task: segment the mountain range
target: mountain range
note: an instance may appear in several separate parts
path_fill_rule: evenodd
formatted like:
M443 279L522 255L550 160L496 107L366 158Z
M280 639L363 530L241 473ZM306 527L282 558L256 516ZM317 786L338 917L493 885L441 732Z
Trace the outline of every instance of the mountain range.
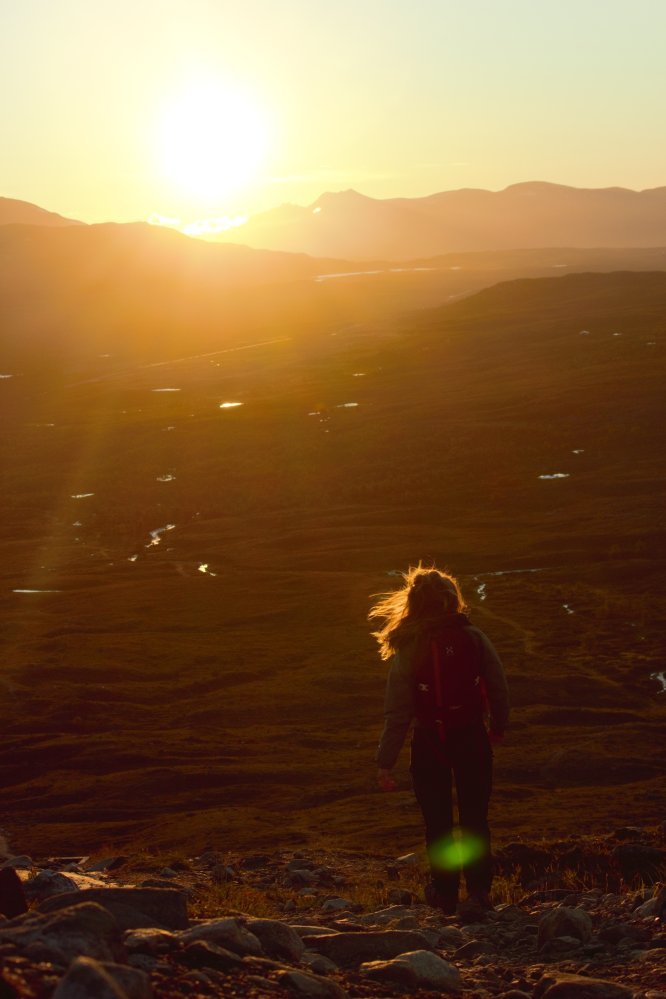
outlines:
M644 247L666 245L666 186L638 192L622 188L582 189L541 182L515 184L499 192L469 189L443 192L419 198L372 199L353 190L324 194L309 207L286 205L253 217L245 225L219 235L220 240L266 248L303 252L318 256L396 260L450 253L556 246L579 247Z

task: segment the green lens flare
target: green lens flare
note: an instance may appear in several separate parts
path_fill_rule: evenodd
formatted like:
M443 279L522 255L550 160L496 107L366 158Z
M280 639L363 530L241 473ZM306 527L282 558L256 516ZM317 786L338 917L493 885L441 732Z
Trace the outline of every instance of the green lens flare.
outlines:
M448 836L430 845L428 852L431 866L447 870L458 870L478 859L485 853L484 842L479 838L469 834L457 832L454 836Z

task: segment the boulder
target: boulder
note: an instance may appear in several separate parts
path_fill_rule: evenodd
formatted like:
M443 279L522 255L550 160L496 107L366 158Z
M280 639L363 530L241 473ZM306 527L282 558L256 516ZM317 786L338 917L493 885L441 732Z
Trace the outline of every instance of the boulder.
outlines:
M350 900L339 897L333 897L325 900L321 907L321 912L326 912L343 911L349 909L353 904Z
M103 961L113 961L124 957L124 949L121 938L121 932L115 919L108 910L93 902L72 905L70 899L70 907L51 913L31 913L20 920L14 920L10 925L0 925L0 944L7 942L24 951L30 946L36 945L56 963L67 964L78 956L87 956Z
M137 969L109 962L100 962L87 957L79 957L72 961L65 975L59 983L53 995L53 999L120 999L152 999L152 989L148 975Z
M237 918L224 918L206 922L182 932L178 935L181 942L186 945L196 940L203 940L225 948L237 955L259 955L263 952L259 939L251 932Z
M591 937L593 928L591 918L584 909L559 906L545 914L539 921L537 945L539 951L550 941L557 937L572 937L584 943Z
M113 914L122 929L148 928L183 929L189 925L185 892L174 888L167 889L110 887L102 888L83 889L77 895L77 901L97 903ZM50 913L72 904L70 896L66 894L48 898L39 904L40 911Z
M451 993L459 993L462 989L462 980L458 969L442 958L428 951L419 950L417 951L404 953L389 961L372 961L361 965L360 972L373 980L384 981L411 988L424 988Z
M141 928L125 932L123 939L126 950L131 954L143 953L152 956L167 953L178 948L180 944L178 937L170 931L151 928Z
M281 958L297 964L306 948L298 933L289 924L271 919L250 919L247 924L247 929L258 938L264 953L272 957Z
M313 950L325 956L341 967L353 967L370 960L389 960L406 952L431 949L429 942L422 933L410 930L388 930L372 932L344 932L334 935L305 936L304 942L309 950Z
M55 895L78 892L79 888L76 882L71 878L61 873L47 869L41 871L34 877L24 882L24 891L28 899L40 901Z
M82 861L81 866L84 871L92 873L110 872L118 869L128 862L129 856L118 855L94 859L89 858Z
M625 986L600 979L567 974L555 972L544 976L537 985L534 994L534 999L632 999L633 990Z
M297 994L315 999L346 999L347 993L336 983L325 978L295 970L286 970L278 976L279 984L288 988Z
M178 956L177 960L191 968L211 968L221 971L228 971L242 966L242 958L225 948L209 941L203 940L195 940L187 945L183 951Z

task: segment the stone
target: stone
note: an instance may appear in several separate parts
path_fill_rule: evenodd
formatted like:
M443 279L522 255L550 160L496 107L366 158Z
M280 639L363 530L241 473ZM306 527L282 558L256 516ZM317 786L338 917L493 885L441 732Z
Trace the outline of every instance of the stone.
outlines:
M81 955L104 961L123 960L125 953L118 924L113 916L101 906L91 901L80 904L72 904L67 908L48 914L32 912L21 920L9 925L0 925L0 944L4 942L13 943L22 951L35 943L53 955L52 960L65 964Z
M300 963L306 966L314 973L318 975L325 975L338 970L338 966L328 958L313 951L305 950L301 957Z
M123 941L126 949L130 954L141 953L153 956L159 954L168 953L181 945L177 936L170 931L152 928L142 928L128 931L124 934Z
M28 899L40 901L51 896L80 891L76 881L64 874L47 869L39 872L35 877L28 880L24 883L24 891Z
M321 911L324 912L343 911L350 908L353 904L350 900L339 897L335 897L333 898L329 898L325 900L321 907Z
M128 862L129 856L118 855L94 859L87 859L81 862L81 867L84 871L92 873L110 872L118 869Z
M314 925L290 924L292 929L301 937L316 935L337 935L340 931L332 927Z
M259 955L263 952L259 939L244 926L238 919L230 917L206 922L182 932L178 935L180 940L185 944L198 940L203 940L217 945L227 949L238 955Z
M308 949L324 955L341 967L352 967L371 960L389 960L403 953L418 950L431 950L427 939L422 933L409 930L388 930L373 932L343 932L333 935L305 936L304 941Z
M238 955L219 945L205 940L195 940L187 945L178 956L177 960L191 968L211 968L222 971L228 971L242 966L242 960Z
M148 975L140 970L123 965L106 962L101 962L85 957L79 957L72 961L65 975L59 982L52 999L129 999L152 999L152 990Z
M315 884L318 879L315 873L307 869L296 869L290 871L288 879L290 884L295 887L307 886Z
M387 897L389 902L392 904L402 906L410 906L414 901L414 896L411 891L395 888L390 890Z
M634 910L633 916L639 918L652 918L663 917L666 913L666 888L661 888L655 896L645 901Z
M286 970L278 976L279 984L290 989L298 994L316 999L346 999L347 994L337 983L315 975L293 970Z
M398 865L403 867L418 866L420 862L419 854L414 853L410 853L398 857L395 862Z
M66 974L59 982L53 995L53 999L128 999L123 990L104 969L99 962L87 957L80 957L73 960Z
M264 953L272 957L281 958L294 963L298 963L305 948L303 941L297 932L286 923L270 919L250 919L247 924L247 929L258 938Z
M560 906L542 916L539 923L537 946L540 951L547 942L557 937L568 936L573 937L584 943L591 937L593 928L591 918L585 910L578 908L571 908Z
M77 901L98 903L113 914L122 929L148 928L181 929L188 927L187 902L185 893L175 888L166 889L109 887L103 888L82 889L77 896ZM52 912L72 904L68 895L50 897L39 904L39 909L43 912Z
M359 970L364 975L372 980L385 981L412 988L422 988L435 989L450 993L459 993L462 989L462 980L458 969L442 958L428 951L419 950L402 954L389 961L373 961L362 964Z
M471 960L481 954L495 953L495 948L489 942L484 940L472 939L457 949L453 956L453 960Z
M12 868L16 870L31 870L36 866L31 858L26 855L20 855L10 857L0 865L0 868Z
M633 990L625 986L600 979L555 972L542 977L538 983L534 992L534 999L632 999Z
M0 915L12 919L26 912L28 907L23 887L21 880L13 868L10 867L0 870Z

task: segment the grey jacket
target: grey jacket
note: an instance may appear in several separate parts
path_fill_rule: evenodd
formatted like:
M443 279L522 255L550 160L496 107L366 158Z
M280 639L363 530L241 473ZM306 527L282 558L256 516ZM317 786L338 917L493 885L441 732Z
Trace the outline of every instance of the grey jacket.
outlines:
M417 643L413 641L399 648L390 661L386 689L384 715L385 722L376 757L377 765L383 769L393 769L415 714L414 701L414 662ZM485 681L490 711L490 731L498 735L503 734L509 715L509 700L508 687L504 670L498 655L488 638L479 628L467 626L478 637L481 653L480 672Z

